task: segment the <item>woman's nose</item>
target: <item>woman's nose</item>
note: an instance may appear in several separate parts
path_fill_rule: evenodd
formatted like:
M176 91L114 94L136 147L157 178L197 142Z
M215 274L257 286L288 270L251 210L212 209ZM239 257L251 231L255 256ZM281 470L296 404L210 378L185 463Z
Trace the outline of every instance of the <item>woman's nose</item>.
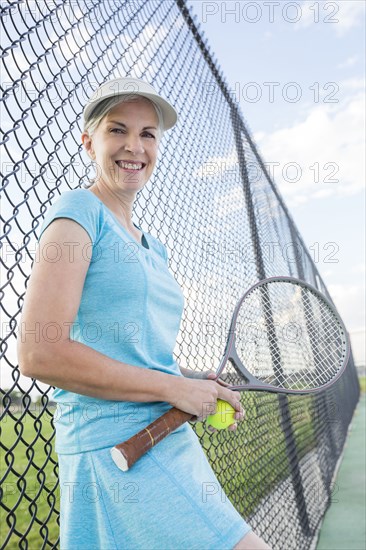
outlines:
M135 154L144 152L144 148L140 137L127 136L125 142L125 149Z

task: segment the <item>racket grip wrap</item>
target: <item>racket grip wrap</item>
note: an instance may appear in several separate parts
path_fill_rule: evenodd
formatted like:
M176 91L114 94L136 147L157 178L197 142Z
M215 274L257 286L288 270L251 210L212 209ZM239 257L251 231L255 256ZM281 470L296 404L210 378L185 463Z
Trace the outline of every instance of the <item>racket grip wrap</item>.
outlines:
M190 413L185 412L173 407L163 415L126 441L117 445L111 449L111 455L113 460L119 469L126 471L142 456L163 439L186 422L194 418Z

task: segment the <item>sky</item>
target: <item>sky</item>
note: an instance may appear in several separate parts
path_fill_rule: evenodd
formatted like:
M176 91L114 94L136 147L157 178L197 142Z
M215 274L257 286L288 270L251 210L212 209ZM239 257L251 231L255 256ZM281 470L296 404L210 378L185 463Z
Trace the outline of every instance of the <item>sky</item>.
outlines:
M187 0L199 28L224 76L232 96L237 102L262 157L284 199L286 204L349 331L356 365L365 365L365 60L365 4L364 0L329 2L300 1L296 2L236 1L207 1Z

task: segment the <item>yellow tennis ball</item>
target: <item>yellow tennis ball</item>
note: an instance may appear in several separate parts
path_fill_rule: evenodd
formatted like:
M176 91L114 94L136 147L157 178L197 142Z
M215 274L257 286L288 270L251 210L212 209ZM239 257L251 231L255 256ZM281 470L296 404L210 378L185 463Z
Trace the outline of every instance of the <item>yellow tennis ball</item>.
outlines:
M214 415L209 415L206 419L206 423L211 426L219 430L226 428L235 422L235 409L227 402L218 398L217 403L217 411Z

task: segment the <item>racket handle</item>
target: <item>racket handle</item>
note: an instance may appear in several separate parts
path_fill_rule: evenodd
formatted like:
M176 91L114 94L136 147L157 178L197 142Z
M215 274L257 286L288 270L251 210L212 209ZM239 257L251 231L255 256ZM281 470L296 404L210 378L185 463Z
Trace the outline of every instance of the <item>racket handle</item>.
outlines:
M185 412L173 407L168 411L145 428L124 442L117 445L111 449L111 455L113 460L119 469L126 471L142 456L154 446L168 435L186 422L196 417L189 413Z

